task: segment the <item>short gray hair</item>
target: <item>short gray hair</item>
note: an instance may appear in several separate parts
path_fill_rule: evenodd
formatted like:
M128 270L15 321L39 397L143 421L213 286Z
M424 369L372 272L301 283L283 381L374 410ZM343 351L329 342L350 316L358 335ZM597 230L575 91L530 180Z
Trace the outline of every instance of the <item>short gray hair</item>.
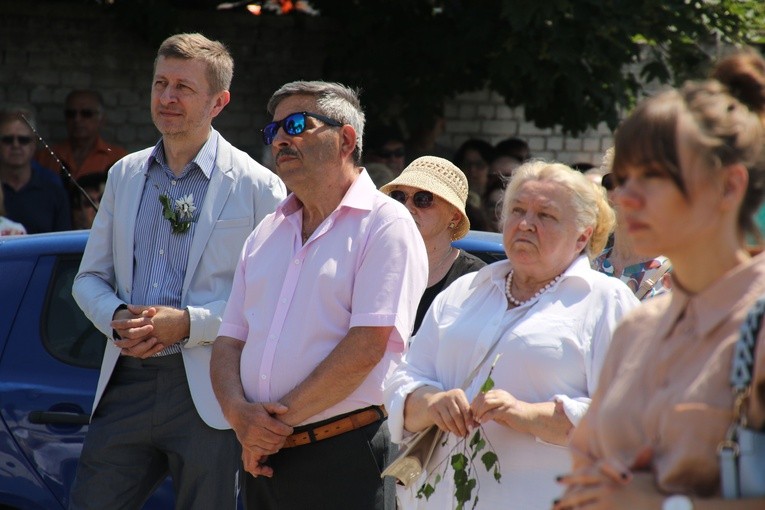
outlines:
M355 164L360 164L361 160L365 117L360 103L358 90L353 89L339 83L320 81L296 81L285 84L272 95L267 105L267 111L272 116L279 103L288 97L296 95L308 95L316 98L318 113L326 116L353 127L356 133L356 142L353 155Z

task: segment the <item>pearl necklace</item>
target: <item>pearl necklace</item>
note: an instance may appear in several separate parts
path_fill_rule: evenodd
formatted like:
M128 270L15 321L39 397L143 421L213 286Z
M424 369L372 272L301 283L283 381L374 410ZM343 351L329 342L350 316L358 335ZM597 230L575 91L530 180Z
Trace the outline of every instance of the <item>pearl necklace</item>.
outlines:
M558 282L562 277L562 273L557 276L540 289L529 299L521 301L514 297L511 290L512 280L514 270L511 270L506 279L505 293L509 301L516 306L522 306L535 300L542 294Z

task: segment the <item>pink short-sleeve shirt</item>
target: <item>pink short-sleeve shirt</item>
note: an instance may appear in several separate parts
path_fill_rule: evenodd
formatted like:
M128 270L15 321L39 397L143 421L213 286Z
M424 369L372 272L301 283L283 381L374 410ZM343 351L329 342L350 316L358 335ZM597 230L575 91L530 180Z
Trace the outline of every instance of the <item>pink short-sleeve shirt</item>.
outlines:
M327 357L353 326L393 326L386 354L361 385L343 401L308 419L307 424L383 402L382 382L400 361L405 342L411 332L417 305L427 283L428 263L423 240L410 214L405 208L377 190L364 170L352 185L339 205L324 221L304 245L301 239L302 203L292 194L254 230L244 245L219 333L245 342L240 367L245 396L254 402L277 401L301 382Z

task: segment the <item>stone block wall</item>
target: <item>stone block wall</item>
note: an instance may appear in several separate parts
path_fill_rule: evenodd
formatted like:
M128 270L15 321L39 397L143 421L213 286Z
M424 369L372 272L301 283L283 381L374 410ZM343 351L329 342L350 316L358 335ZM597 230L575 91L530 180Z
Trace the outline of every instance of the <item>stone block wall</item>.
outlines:
M63 103L67 93L76 88L95 88L103 94L106 104L107 122L104 132L106 138L132 151L154 144L159 136L151 121L149 107L152 66L157 43L123 25L97 5L85 4L73 10L72 4L45 0L22 3L12 0L0 0L0 103L26 103L36 107L40 134L50 142L65 138ZM213 125L235 145L262 161L265 152L258 130L268 121L265 108L268 97L281 84L291 80L321 78L326 40L336 35L322 18L244 16L229 12L207 12L183 11L181 16L173 21L175 31L199 31L228 45L235 59L235 75L231 90L232 100ZM478 137L493 143L513 135L527 140L535 156L572 163L582 161L598 164L602 153L611 144L611 132L604 126L578 137L565 136L555 129L542 130L523 120L523 109L506 107L500 95L485 90L460 95L445 104L446 130L439 142L456 149L467 138Z
M104 138L122 145L131 151L155 144L159 136L151 121L149 106L153 63L158 44L123 26L108 13L95 5L86 5L73 12L71 4L37 1L24 4L7 0L0 0L0 104L16 103L29 104L37 111L38 131L50 143L65 138L63 106L66 95L75 88L92 88L102 92L106 105L107 122L104 131ZM267 99L278 86L290 80L321 78L322 57L327 24L320 19L305 20L292 17L275 17L261 18L226 12L206 12L184 11L176 23L176 32L200 32L227 45L235 58L235 73L231 89L232 101L212 124L233 144L259 159L263 152L259 129L268 121L265 109Z

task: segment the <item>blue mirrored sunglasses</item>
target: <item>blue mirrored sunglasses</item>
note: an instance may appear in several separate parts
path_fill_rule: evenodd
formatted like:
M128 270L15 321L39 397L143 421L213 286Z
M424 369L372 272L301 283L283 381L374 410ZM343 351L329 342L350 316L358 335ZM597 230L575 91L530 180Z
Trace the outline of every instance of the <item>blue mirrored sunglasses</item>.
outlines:
M306 117L311 117L319 120L330 126L338 127L343 126L343 123L320 114L305 112L298 112L288 115L280 121L275 121L268 124L262 129L262 134L264 145L270 145L276 136L280 126L284 129L285 133L291 136L295 136L304 132L306 128Z

